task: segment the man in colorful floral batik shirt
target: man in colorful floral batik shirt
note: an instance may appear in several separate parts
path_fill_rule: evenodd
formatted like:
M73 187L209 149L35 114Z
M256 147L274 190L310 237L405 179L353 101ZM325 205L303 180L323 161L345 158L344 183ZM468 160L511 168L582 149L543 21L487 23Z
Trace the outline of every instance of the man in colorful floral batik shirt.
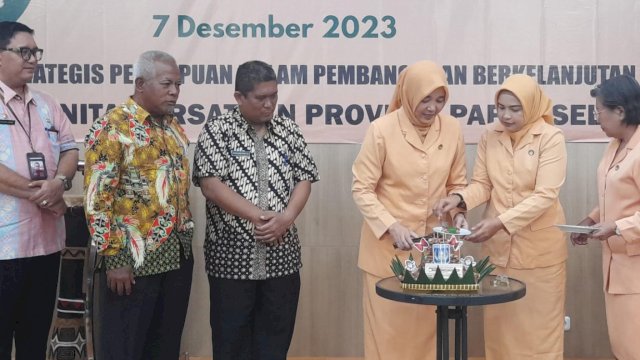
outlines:
M285 360L293 332L300 288L299 270L301 266L300 243L294 221L305 205L311 190L311 183L318 180L317 168L300 130L295 122L286 117L274 115L277 105L277 87L276 76L271 66L261 61L250 61L237 68L234 98L239 105L232 110L208 121L201 132L196 149L193 178L207 200L207 224L205 244L205 258L210 287L210 310L214 360L261 360L272 359Z
M180 90L181 78L176 62L170 55L159 51L149 51L142 54L134 67L135 88L133 96L95 121L86 139L85 190L85 209L92 238L104 260L97 282L100 294L95 322L98 328L97 358L101 360L178 359L181 337L185 319L191 286L193 263L191 248L193 224L188 201L189 179L188 140L173 114Z

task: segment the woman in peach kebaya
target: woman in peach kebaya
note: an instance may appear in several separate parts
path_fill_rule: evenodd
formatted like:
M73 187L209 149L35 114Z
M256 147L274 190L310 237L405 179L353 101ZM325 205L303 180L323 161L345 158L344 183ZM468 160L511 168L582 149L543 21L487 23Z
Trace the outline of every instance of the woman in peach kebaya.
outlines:
M403 359L408 360L435 358L435 307L400 303L379 297L375 292L375 282L393 275L389 266L395 255L405 260L412 248L411 238L430 233L438 221L431 211L436 200L466 185L465 149L460 125L454 118L440 113L448 99L446 76L441 66L429 61L422 61L408 67L401 73L387 114L378 119L370 125L359 153L353 165L353 197L364 218L361 234L358 265L363 271L363 291L365 360ZM414 258L419 259L419 253L414 252Z
M575 244L586 244L589 239L599 240L602 244L602 258L606 314L609 337L612 351L617 359L632 360L640 359L640 342L637 337L640 332L640 161L640 132L637 127L640 122L640 85L633 77L626 75L610 78L591 92L596 102L595 114L605 134L612 139L605 151L597 170L597 182L599 203L579 225L593 226L598 229L590 234L572 234L571 239Z
M563 358L563 327L566 275L567 244L563 234L554 224L564 224L564 213L558 198L559 191L565 180L567 156L564 137L561 130L553 126L552 103L532 77L524 75L513 75L506 80L496 94L495 100L499 121L491 126L483 133L478 146L472 179L468 187L438 202L434 212L448 211L464 200L468 210L487 202L482 221L471 228L471 233L465 240L482 244L482 256L488 256L496 268L493 274L502 274L526 282L526 296L515 302L484 307L485 356L487 360L510 360L514 359L559 360Z

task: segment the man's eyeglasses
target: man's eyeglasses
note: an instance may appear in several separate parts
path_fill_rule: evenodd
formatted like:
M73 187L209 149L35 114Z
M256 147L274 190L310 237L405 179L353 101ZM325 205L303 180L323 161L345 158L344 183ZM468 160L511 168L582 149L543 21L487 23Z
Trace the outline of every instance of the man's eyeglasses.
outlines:
M21 47L19 48L1 48L0 51L10 51L15 53L21 56L21 58L25 61L29 61L31 58L31 56L34 56L37 61L41 61L43 54L44 49L36 48L32 49L27 47Z
M603 109L599 110L595 110L593 111L594 119L597 121L599 118L599 114L605 110Z

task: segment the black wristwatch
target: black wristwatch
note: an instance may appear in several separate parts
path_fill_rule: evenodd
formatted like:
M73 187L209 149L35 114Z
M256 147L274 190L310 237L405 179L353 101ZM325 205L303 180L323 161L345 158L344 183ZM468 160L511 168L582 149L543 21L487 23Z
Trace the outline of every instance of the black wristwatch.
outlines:
M67 191L71 189L72 187L72 182L64 175L56 175L56 177L55 178L60 180L63 182L64 190Z
M464 199L461 194L457 193L452 193L449 195L454 195L458 197L459 197L460 201L457 206L459 208L466 209L467 207L465 202Z

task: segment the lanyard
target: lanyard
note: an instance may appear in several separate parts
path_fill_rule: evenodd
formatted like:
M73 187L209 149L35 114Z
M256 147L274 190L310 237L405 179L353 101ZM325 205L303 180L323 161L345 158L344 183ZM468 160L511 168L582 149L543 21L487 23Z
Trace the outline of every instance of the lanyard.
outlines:
M35 152L32 141L31 136L31 125L30 104L26 103L27 110L28 116L28 124L29 128L27 132L27 130L24 126L11 107L7 101L6 106L9 110L15 119L23 130L28 139L32 152ZM4 94L0 89L0 101L1 99L4 103Z
M31 122L30 107L28 103L26 104L27 108L28 118L28 127L29 125L28 131L26 130L24 126L8 103L7 102L6 106L12 114L15 119L23 130L26 135L27 135L28 139L32 152L35 152L32 141L31 136Z

